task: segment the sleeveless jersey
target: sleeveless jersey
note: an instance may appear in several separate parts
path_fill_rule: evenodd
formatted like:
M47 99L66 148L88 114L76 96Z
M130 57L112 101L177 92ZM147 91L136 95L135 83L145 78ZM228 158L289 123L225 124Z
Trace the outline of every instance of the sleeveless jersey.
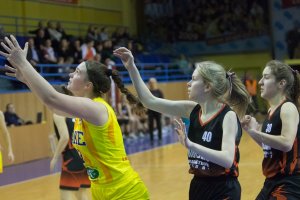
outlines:
M84 166L83 164L83 161L78 152L73 146L71 140L72 142L72 135L74 127L74 123L72 118L65 118L66 123L67 125L69 137L69 140L67 145L62 153L63 160L63 164L62 166L63 170L72 171L80 171L86 168ZM55 131L57 139L59 140L60 138L56 125L54 124Z
M300 163L299 156L300 150L299 145L300 131L300 127L298 123L298 128L295 140L292 149L288 152L284 152L270 147L270 146L263 144L262 145L264 153L264 157L262 165L263 170L263 174L268 178L272 177L276 175L285 175L300 174ZM288 101L284 101L273 113L274 114L269 113L262 126L262 132L272 135L281 135L282 126L282 122L280 116L281 109L283 104Z
M222 108L208 121L203 124L200 119L201 115L201 108L198 104L193 110L190 115L190 124L188 132L188 138L193 142L208 148L215 150L221 150L222 146L223 130L223 120L227 112L231 110L229 106L224 104ZM223 167L211 162L202 156L195 152L189 149L188 157L190 168L189 173L202 177L215 177L228 176L237 177L238 175L239 150L238 146L242 135L242 131L241 126L238 120L238 132L231 134L236 134L235 151L234 161L233 162L232 167L227 169Z
M99 97L94 99L94 101L100 103L104 104L107 109L108 115L108 120L104 125L100 126L95 125L88 122L82 119L76 118L75 122L73 135L72 140L73 145L81 154L85 163L84 164L87 169L90 180L94 183L103 184L115 183L125 179L129 177L133 177L134 172L130 164L125 151L121 130L118 123L114 111L109 104Z

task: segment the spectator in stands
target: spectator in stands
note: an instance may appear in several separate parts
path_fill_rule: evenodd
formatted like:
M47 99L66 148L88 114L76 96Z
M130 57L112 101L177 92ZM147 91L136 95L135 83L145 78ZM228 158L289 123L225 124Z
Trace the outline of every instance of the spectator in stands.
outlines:
M57 58L53 47L52 46L52 41L50 39L46 39L44 45L44 46L42 50L42 57L43 63L50 64L56 64L57 62Z
M94 60L95 54L96 56L96 51L94 47L94 40L89 39L88 41L81 46L82 53L82 57L84 61L89 60Z
M37 64L40 63L40 55L39 55L40 53L36 47L35 48L34 40L33 38L29 38L28 41L28 48L27 59L35 68Z
M8 126L19 126L24 124L24 120L17 115L16 113L14 104L10 103L6 105L6 112L5 110L4 115L7 127Z
M104 60L104 64L110 68L111 68L115 66L115 62L111 59L109 58L107 58Z
M94 60L97 62L101 62L99 63L103 62L100 60L102 59L101 54L97 53L96 54L94 58Z
M88 28L86 38L87 41L94 41L94 42L98 40L98 28L93 26L94 25L90 25Z
M109 36L108 32L107 27L102 27L99 34L98 39L98 40L102 42L103 41L109 40L110 39Z
M126 134L125 133L126 138L127 136L134 139L137 138L139 129L141 126L140 122L139 117L132 108L127 100L125 95L122 95L121 100L117 105L118 112L118 120L120 124L120 121Z
M62 25L61 22L57 21L59 22L56 22L56 31L60 33L61 33L62 37L60 38L65 38L69 39L69 35L66 34L65 30Z
M2 111L0 111L0 135L1 133L3 137L4 135L5 141L4 139L6 147L7 148L8 156L9 161L12 162L14 161L14 156L12 148L11 138L6 126L5 119L5 118ZM2 156L1 150L2 150L1 144L0 146L0 173L4 172L3 171Z
M161 115L162 114L152 110L148 110L147 115L148 113L148 124L150 137L150 141L153 146L154 140L154 121L155 121L158 134L159 143L161 142L162 136L161 116ZM150 78L148 83L150 92L156 97L160 98L164 98L163 93L158 87L157 80L154 78Z
M63 35L61 34L63 33L58 32L55 27L53 22L52 21L48 21L47 26L47 28L45 30L45 34L46 38L50 38L51 40L56 42L57 44L61 39Z
M287 32L286 36L286 40L288 55L290 59L293 59L294 57L295 48L299 45L297 44L300 43L300 23L299 21L295 21L294 24L294 28L291 30Z
M71 64L75 61L74 60L71 48L69 46L69 41L65 38L61 40L60 43L57 53L58 60L58 64Z
M130 107L126 99L126 96L124 99L124 95L121 96L121 100L117 105L117 110L116 110L118 122L122 130L122 132L124 136L124 138L129 137L130 127L129 123L130 119L131 112Z
M102 42L97 42L95 49L97 53L102 54L103 48L103 46Z
M82 62L83 61L82 56L81 43L80 39L77 39L73 41L72 44L71 49L74 60L74 64L77 64Z
M123 46L126 45L126 38L124 37L125 31L124 27L117 27L115 31L114 33L113 31L112 37L112 41L113 41L115 45L119 46Z
M132 53L133 51L133 55L134 54L138 52L137 46L134 42L133 40L128 40L127 43L127 47Z
M113 54L113 47L112 40L108 40L103 42L103 47L101 55L102 55L102 60L106 60L107 58L111 58Z
M39 51L42 51L44 48L44 44L46 40L45 33L44 29L39 29L37 33L37 35L34 39L35 46L36 46Z
M36 37L38 34L39 30L45 30L45 28L43 23L44 22L40 20L38 23L38 25L37 29L31 31L27 31L31 34L34 34Z
M184 54L182 54L178 57L180 58L175 62L176 64L177 66L178 64L179 69L186 75L191 75L193 71L192 66L193 65L189 62Z

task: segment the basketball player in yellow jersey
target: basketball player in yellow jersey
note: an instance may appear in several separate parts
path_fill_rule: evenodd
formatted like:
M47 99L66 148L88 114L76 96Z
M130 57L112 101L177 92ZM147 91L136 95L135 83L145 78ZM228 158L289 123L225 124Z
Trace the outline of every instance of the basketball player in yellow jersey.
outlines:
M1 55L5 56L12 66L5 66L8 72L5 74L16 78L24 83L51 109L57 114L69 117L76 117L76 119L72 141L74 147L78 149L84 159L85 163L91 183L92 196L94 200L120 200L124 199L133 200L144 200L149 198L147 189L137 173L133 170L126 156L122 139L122 135L113 110L101 97L110 90L111 82L111 77L118 87L126 96L130 104L134 104L141 107L141 103L125 88L116 70L109 70L105 65L95 62L90 61L82 62L70 76L67 88L76 96L70 96L57 92L32 66L26 59L28 44L27 42L22 50L14 37L10 35L10 39L4 38L7 44L1 43L7 53L0 51Z
M11 141L9 133L7 129L4 116L2 111L0 111L0 134L2 134L5 138L5 142L7 146L8 150L8 158L10 162L13 162L14 160L14 155L12 149ZM0 146L0 173L4 172L3 171L2 154L1 152L2 148L0 144Z

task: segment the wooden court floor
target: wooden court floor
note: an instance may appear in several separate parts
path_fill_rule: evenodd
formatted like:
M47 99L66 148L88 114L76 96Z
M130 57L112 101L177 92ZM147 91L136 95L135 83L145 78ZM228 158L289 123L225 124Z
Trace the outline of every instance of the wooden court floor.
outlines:
M144 152L142 152L129 156L129 157L134 168L141 176L149 190L152 200L187 200L189 184L192 176L188 174L188 168L186 150L178 143L176 143ZM241 158L240 165L240 174L239 178L242 188L242 200L254 200L261 188L264 180L261 170L261 165L262 153L258 146L251 140L247 134L244 134L240 145ZM59 199L59 189L58 191L59 174L55 174L53 175L47 176L16 184L0 187L0 200L55 200Z

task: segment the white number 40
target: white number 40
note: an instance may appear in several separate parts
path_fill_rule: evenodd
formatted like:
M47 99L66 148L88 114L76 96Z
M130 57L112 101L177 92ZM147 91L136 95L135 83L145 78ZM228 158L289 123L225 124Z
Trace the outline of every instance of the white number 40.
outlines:
M205 131L202 137L202 140L207 142L211 142L212 136L212 132L206 131Z

